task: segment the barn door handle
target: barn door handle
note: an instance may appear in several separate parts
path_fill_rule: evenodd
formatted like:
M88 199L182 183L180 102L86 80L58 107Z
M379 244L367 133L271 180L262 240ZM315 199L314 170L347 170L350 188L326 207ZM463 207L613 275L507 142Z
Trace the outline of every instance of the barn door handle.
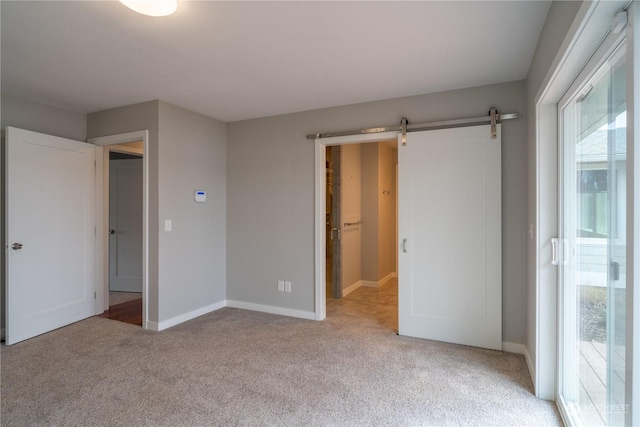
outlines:
M17 243L13 243L11 247L12 247L13 250L19 250L23 248L23 244L19 243L15 242Z

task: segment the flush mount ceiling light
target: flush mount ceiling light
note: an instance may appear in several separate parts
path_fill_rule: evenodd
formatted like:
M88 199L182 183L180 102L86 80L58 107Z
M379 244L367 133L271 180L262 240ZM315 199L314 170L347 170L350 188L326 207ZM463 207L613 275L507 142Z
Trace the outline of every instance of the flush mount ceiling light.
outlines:
M177 0L119 0L122 4L139 13L150 16L168 16L175 12L177 8Z

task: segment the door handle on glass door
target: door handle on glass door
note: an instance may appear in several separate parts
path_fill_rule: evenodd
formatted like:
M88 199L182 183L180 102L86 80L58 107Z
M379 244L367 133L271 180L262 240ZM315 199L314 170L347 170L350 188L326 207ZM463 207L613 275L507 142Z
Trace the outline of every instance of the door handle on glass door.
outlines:
M559 243L559 239L557 238L553 238L551 239L552 251L552 258L551 263L554 265L559 265L558 248Z

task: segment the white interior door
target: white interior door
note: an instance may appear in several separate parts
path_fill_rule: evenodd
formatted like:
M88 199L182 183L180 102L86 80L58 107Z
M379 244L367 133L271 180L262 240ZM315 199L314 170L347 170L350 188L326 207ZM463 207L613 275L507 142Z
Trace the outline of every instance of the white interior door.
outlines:
M136 159L123 159L109 160L109 222L110 226L109 259L109 286L111 291L136 292L142 292L142 268L143 190L143 167L142 158Z
M470 127L409 133L405 146L398 144L399 184L399 334L416 337L500 350L502 346L501 259L501 138L498 124L497 139L490 139L490 126Z
M94 145L9 127L6 132L6 228L7 232L6 273L6 344L12 344L94 315L95 307L95 157Z

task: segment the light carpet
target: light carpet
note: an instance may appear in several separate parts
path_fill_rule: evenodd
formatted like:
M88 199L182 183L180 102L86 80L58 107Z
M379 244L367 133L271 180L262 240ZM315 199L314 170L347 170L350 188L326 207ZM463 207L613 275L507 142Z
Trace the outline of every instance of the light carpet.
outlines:
M229 308L225 308L161 332L150 332L129 324L94 317L1 350L1 425L6 426L92 425L125 426L275 425L280 426L422 426L427 425L498 426L557 426L561 423L554 403L538 399L532 393L532 386L524 358L520 355L401 337L373 322L335 309L325 321L318 322Z

